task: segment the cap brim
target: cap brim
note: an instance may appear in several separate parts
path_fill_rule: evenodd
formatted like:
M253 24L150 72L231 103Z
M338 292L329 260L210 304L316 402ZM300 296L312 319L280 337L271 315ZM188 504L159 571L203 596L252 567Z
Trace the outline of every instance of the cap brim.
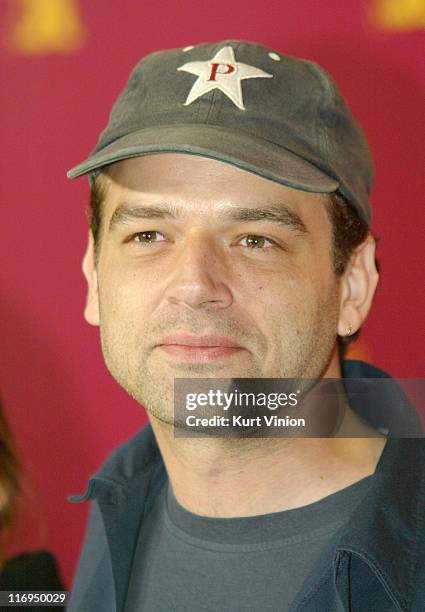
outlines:
M260 176L297 189L310 192L329 193L339 188L339 182L327 174L313 163L292 151L250 134L203 124L158 126L137 131L121 137L92 155L86 160L67 172L68 178L76 178L84 174L92 172L108 164L132 157L164 152L178 152L204 156L231 164Z

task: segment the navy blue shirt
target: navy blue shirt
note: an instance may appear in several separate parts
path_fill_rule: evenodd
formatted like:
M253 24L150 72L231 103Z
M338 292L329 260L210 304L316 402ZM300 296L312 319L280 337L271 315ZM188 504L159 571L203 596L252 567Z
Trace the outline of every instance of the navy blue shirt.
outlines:
M323 550L345 524L356 507L368 490L372 477L368 476L353 484L316 502L294 509L249 517L219 518L200 516L188 511L179 504L168 481L164 484L140 530L132 571L126 608L134 612L144 611L155 612L185 612L189 609L210 612L248 612L288 610L307 575L314 569ZM331 554L329 550L327 564L331 563Z

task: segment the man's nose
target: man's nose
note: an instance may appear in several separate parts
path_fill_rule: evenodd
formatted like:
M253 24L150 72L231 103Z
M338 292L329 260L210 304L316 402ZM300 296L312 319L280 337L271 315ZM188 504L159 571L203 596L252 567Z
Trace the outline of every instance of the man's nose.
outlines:
M234 300L229 285L229 278L223 254L220 254L218 247L210 240L202 236L192 236L182 248L181 252L176 256L169 278L165 296L170 303L184 306L191 309L221 309L230 306Z

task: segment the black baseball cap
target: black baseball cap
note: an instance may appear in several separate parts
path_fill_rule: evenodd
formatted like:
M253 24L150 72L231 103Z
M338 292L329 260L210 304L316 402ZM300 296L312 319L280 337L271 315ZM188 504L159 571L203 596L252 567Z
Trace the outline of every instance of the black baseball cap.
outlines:
M67 176L72 179L87 173L91 182L102 167L127 158L162 152L177 152L204 156L226 162L263 177L300 190L323 193L338 191L353 205L364 220L370 224L371 210L369 196L373 181L373 165L368 145L362 129L330 76L314 62L290 56L253 42L240 40L226 40L221 42L201 44L151 53L140 60L131 73L111 112L108 124L88 158L67 172Z

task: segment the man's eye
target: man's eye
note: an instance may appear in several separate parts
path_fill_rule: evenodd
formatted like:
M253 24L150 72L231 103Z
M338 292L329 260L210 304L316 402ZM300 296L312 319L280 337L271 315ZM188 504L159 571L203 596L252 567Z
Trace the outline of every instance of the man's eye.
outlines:
M271 240L263 236L259 235L247 235L242 238L243 239L239 242L246 241L244 245L248 248L253 249L263 249L268 248L276 244Z
M148 231L140 232L136 234L132 237L132 241L138 243L142 244L147 245L157 242L163 241L165 239L163 235L159 232L154 230L150 230Z

